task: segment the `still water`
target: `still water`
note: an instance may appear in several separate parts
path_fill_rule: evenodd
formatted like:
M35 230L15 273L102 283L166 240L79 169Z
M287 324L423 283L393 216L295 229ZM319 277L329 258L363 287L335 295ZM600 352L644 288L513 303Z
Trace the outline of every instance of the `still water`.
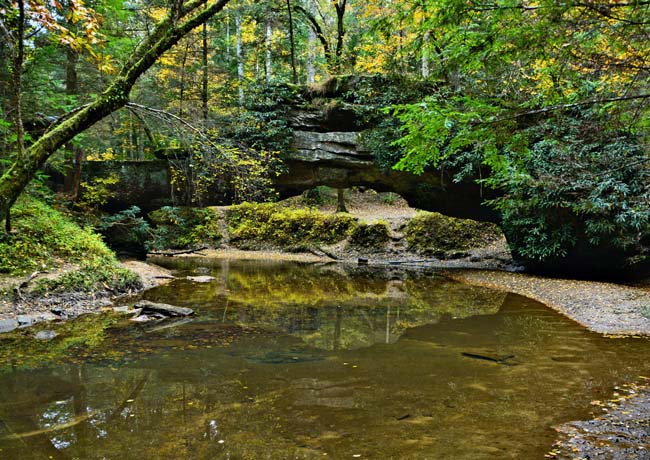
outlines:
M200 261L188 259L175 267L178 280L144 294L146 299L195 308L196 318L136 325L112 316L93 316L53 328L60 334L49 342L33 340L36 328L0 338L0 460L64 459L133 460L304 459L540 459L553 446L553 425L590 415L590 401L610 398L615 385L636 380L647 373L650 343L643 339L610 339L589 332L538 303L518 296L459 284L433 273L336 266L319 266L284 262ZM210 283L194 283L183 277L198 274L216 277Z

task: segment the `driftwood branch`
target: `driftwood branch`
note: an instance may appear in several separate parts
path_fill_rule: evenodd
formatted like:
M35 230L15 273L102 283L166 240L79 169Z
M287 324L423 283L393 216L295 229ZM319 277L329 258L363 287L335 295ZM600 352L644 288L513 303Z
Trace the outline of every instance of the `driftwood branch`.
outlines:
M177 255L186 254L190 254L199 252L208 248L207 246L203 246L201 247L192 249L182 250L170 252L150 252L149 254L151 255L168 257L172 257Z

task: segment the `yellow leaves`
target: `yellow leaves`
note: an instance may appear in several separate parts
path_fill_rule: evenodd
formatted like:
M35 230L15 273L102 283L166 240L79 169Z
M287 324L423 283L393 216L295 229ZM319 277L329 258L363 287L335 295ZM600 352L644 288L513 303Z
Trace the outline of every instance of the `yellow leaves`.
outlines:
M110 54L102 54L96 57L96 64L99 71L105 74L116 74L117 70L114 64L114 60Z
M252 19L246 19L242 24L242 40L244 44L248 44L255 43L257 39L256 31L257 25Z
M153 8L148 9L149 15L154 21L159 21L163 19L167 15L167 11L165 8L159 7L153 7Z
M92 161L103 161L114 160L116 157L116 155L112 148L108 147L104 152L91 153L87 156L87 160Z

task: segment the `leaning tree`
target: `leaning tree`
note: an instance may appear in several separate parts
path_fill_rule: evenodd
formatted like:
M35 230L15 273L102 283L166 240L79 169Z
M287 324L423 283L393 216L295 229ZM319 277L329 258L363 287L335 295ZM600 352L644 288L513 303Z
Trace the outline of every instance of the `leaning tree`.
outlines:
M229 0L182 0L171 2L165 16L157 22L149 34L140 41L115 77L102 93L92 102L72 110L58 119L51 127L20 155L15 160L4 174L0 178L0 216L8 216L12 206L37 172L53 153L94 124L128 103L131 90L140 76L144 73L167 51L192 30L205 22L223 9Z

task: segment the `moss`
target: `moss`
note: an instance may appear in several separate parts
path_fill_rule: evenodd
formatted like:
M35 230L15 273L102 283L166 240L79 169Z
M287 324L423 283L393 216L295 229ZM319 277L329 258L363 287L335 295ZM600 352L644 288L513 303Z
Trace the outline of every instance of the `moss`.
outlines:
M122 267L114 260L108 260L98 259L84 262L79 269L65 273L54 279L43 279L36 282L32 292L36 294L78 292L89 292L108 291L116 293L123 293L142 289L142 283L138 275Z
M452 218L438 213L420 212L407 224L406 237L409 250L420 253L441 255L447 253L467 250L471 248L483 246L492 242L501 237L501 232L495 224L463 219Z
M284 248L320 243L331 244L344 240L355 225L355 219L347 214L327 214L311 209L295 209L272 203L257 204L246 203L231 207L227 215L227 221L232 243L238 247L247 248L253 248L261 245Z
M13 231L10 235L4 235L0 241L0 273L23 274L29 271L50 269L58 266L63 262L75 263L87 260L115 261L113 254L97 234L88 229L81 228L66 215L43 202L28 196L23 196L12 209Z
M216 211L209 208L175 207L164 207L151 212L148 216L154 226L152 239L146 245L151 249L182 249L204 245L217 246L223 237L219 225L219 217Z
M371 249L383 249L389 240L389 228L387 222L380 221L373 224L360 223L354 227L350 233L349 241L349 245L356 248Z
M81 268L66 273L56 279L43 279L34 283L33 293L38 294L72 292L95 292L99 291L124 292L141 288L141 283L137 275L121 267L112 251L105 245L100 236L88 229L82 228L63 213L43 202L32 197L23 196L13 208L14 228L12 234L4 236L0 243L0 272L16 275L35 270L42 271L56 269L65 264L79 264Z

